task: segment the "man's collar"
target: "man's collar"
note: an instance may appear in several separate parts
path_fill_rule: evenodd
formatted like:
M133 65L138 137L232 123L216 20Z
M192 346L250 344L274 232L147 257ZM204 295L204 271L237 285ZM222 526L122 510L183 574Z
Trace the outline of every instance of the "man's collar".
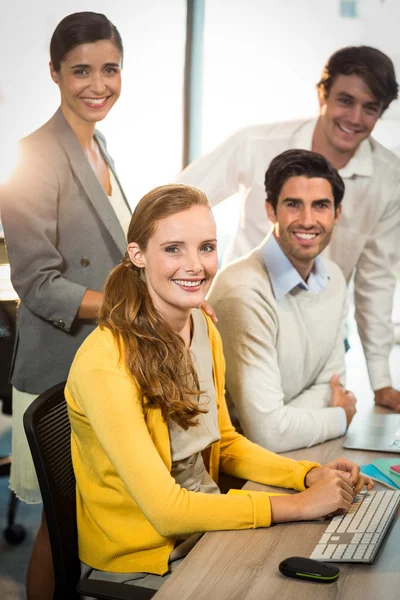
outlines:
M372 153L370 140L368 137L360 144L355 153L349 161L339 172L342 178L349 178L354 175L372 177L373 173L373 166ZM312 141L314 132L318 119L310 119L305 122L296 133L294 139L293 148L300 149L312 150Z
M322 291L328 282L329 278L326 268L320 256L317 256L314 262L313 268L306 283L292 264L279 245L271 231L265 239L260 248L265 267L268 273L275 298L278 302L287 294L298 286L303 289L314 292L318 292Z
M373 177L373 165L371 144L369 137L360 144L355 153L349 161L339 172L342 178L349 178L355 175L369 177Z

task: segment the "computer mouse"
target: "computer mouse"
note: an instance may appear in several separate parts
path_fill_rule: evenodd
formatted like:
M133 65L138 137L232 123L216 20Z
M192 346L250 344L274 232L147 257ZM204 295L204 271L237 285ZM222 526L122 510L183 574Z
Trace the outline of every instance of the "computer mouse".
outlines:
M285 576L305 580L324 583L330 583L336 581L340 574L339 568L334 565L321 562L313 559L302 557L289 557L281 562L279 565L280 572Z

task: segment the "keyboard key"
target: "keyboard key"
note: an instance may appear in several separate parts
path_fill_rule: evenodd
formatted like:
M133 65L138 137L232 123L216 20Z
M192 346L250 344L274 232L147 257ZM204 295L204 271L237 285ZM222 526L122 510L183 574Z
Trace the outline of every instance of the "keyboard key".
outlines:
M339 544L332 557L333 559L337 559L342 558L342 557L344 553L347 548L347 544Z
M337 529L337 533L342 533L346 531L347 531L348 527L353 519L354 513L350 513L348 512L344 517L342 521Z
M379 537L380 537L378 533L375 533L372 538L371 543L372 544L376 544L379 539Z
M326 545L329 541L331 537L332 536L328 533L324 533L319 541L319 544L323 544Z
M380 520L377 524L376 531L379 533L381 533L385 527L392 513L393 509L394 508L389 506Z
M345 552L343 556L343 559L350 559L352 558L354 553L358 546L354 544L351 544L347 546L347 550Z
M323 556L323 558L331 558L331 557L338 546L335 544L328 544L325 549Z
M353 558L355 559L359 559L363 558L364 553L366 550L366 546L359 545L361 546L358 546L354 554Z
M364 554L363 559L368 560L369 560L376 549L376 545L372 545L368 546Z
M343 518L343 516L339 515L334 517L333 516L332 520L328 526L326 530L326 533L332 533L336 531L336 529L339 525Z
M322 545L317 545L312 554L311 553L311 558L318 560L323 558L324 550L326 549L326 545L324 545L320 544Z
M357 533L353 536L352 540L352 544L358 544L360 543L363 536L363 534L361 533Z

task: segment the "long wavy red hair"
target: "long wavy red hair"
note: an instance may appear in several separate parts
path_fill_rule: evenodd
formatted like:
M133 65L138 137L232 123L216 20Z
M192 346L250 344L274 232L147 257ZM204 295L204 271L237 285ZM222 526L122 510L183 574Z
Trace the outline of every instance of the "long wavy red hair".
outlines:
M199 389L198 377L190 356L190 352L179 335L175 333L154 306L141 270L132 263L127 252L122 262L111 271L105 286L99 321L100 327L107 327L117 339L127 367L149 403L160 409L165 421L171 420L186 429L197 424L196 416L205 411L198 403ZM204 193L193 187L176 184L170 184L153 189L140 200L133 213L127 235L128 243L136 242L142 251L146 250L148 242L155 231L158 221L198 205L210 206ZM194 387L189 385L189 381L194 381Z

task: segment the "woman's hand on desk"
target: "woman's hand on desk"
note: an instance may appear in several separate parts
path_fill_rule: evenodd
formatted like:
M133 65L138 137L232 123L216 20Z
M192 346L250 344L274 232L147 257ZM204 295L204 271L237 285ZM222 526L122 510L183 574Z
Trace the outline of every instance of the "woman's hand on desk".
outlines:
M365 486L370 490L374 485L371 479L361 474L359 466L348 459L343 457L331 461L322 467L315 468L308 472L305 479L305 483L306 487L310 487L323 477L327 469L333 472L337 471L343 475L353 489L354 493L357 494Z

